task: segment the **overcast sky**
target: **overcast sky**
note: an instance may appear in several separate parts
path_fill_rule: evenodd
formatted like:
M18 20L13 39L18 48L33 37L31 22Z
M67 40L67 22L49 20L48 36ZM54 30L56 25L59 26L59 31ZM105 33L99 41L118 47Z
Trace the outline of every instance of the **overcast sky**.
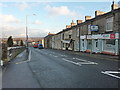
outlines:
M0 22L0 27L2 31L2 36L5 37L13 36L14 37L25 37L26 18L26 15L28 15L27 18L28 19L27 21L28 33L29 37L43 37L47 35L47 33L51 32L52 33L56 33L60 31L65 28L65 26L70 24L73 19L75 23L77 19L78 20L84 20L84 17L87 15L94 17L95 11L95 10L99 10L107 12L110 11L111 5L112 2L0 2L0 19L2 22L1 24ZM32 15L35 14L36 14L36 16Z

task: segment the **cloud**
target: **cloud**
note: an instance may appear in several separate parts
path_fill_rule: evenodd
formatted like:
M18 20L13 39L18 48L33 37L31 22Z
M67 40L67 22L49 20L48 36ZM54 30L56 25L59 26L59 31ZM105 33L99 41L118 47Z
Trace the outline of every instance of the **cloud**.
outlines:
M29 8L29 7L28 3L24 2L16 4L17 7L22 11L23 11L27 8Z
M0 20L4 23L19 23L21 21L15 17L14 16L10 14L8 15L0 14Z
M42 24L42 22L38 20L34 20L36 21L31 24L35 24L38 25Z
M17 27L14 25L6 24L8 25L4 25L0 26L0 27L2 30L2 37L7 37L11 36L15 37L19 37L20 35L25 33L25 27Z
M26 28L23 26L16 27L15 25L10 25L9 23L8 25L0 25L0 29L2 29L2 37L5 37L8 38L9 36L13 36L13 37L26 37ZM51 31L47 29L31 29L30 27L28 31L28 35L29 37L43 37L47 35L48 31ZM1 34L1 33L0 34ZM0 36L1 36L1 35Z
M53 7L52 7L48 5L47 7L46 5L46 9L50 15L55 16L77 16L77 13L73 11L70 10L67 6Z
M22 11L24 11L24 10L29 8L30 9L34 7L40 6L41 3L39 2L31 2L33 3L27 2L19 2L16 4L14 5Z

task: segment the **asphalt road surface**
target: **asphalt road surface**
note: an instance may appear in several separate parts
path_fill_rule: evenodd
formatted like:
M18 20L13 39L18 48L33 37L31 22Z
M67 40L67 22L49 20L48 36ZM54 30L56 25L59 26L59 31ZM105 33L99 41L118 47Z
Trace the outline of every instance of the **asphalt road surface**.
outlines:
M119 75L120 71L118 66L118 62L110 60L102 59L99 58L99 59L94 58L75 54L73 52L57 50L48 49L44 49L30 48L29 59L28 58L29 63L21 61L21 58L23 58L24 54L20 56L22 56L22 57L18 59L14 60L14 63L11 63L9 67L4 73L3 76L3 88L8 87L6 88L11 88L15 87L20 88L45 88L119 88L120 79Z

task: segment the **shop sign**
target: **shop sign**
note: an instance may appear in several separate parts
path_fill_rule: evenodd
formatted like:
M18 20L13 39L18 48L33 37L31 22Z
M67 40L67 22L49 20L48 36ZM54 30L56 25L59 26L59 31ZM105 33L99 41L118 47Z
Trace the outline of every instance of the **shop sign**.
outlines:
M115 34L110 34L110 39L115 39Z
M102 37L102 39L110 39L110 34L103 34Z
M98 31L98 25L91 25L91 29L90 27L91 31Z
M86 39L86 35L82 36L80 36L80 39Z
M87 35L87 39L92 39L92 35Z
M120 33L116 33L116 39L118 39L120 34Z
M114 34L104 34L100 37L103 39L118 39L119 35L118 33Z
M100 39L101 38L101 34L97 34L99 35L92 35L92 39Z

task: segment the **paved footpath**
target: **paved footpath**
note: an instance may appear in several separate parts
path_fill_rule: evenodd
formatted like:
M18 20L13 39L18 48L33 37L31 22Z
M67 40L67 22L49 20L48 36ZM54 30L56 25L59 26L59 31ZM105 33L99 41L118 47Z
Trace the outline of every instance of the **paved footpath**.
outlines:
M28 64L25 60L26 56L26 51L24 51L24 52L20 54L8 65L7 69L3 71L3 75L2 88L40 88L38 83L36 79L30 69Z

